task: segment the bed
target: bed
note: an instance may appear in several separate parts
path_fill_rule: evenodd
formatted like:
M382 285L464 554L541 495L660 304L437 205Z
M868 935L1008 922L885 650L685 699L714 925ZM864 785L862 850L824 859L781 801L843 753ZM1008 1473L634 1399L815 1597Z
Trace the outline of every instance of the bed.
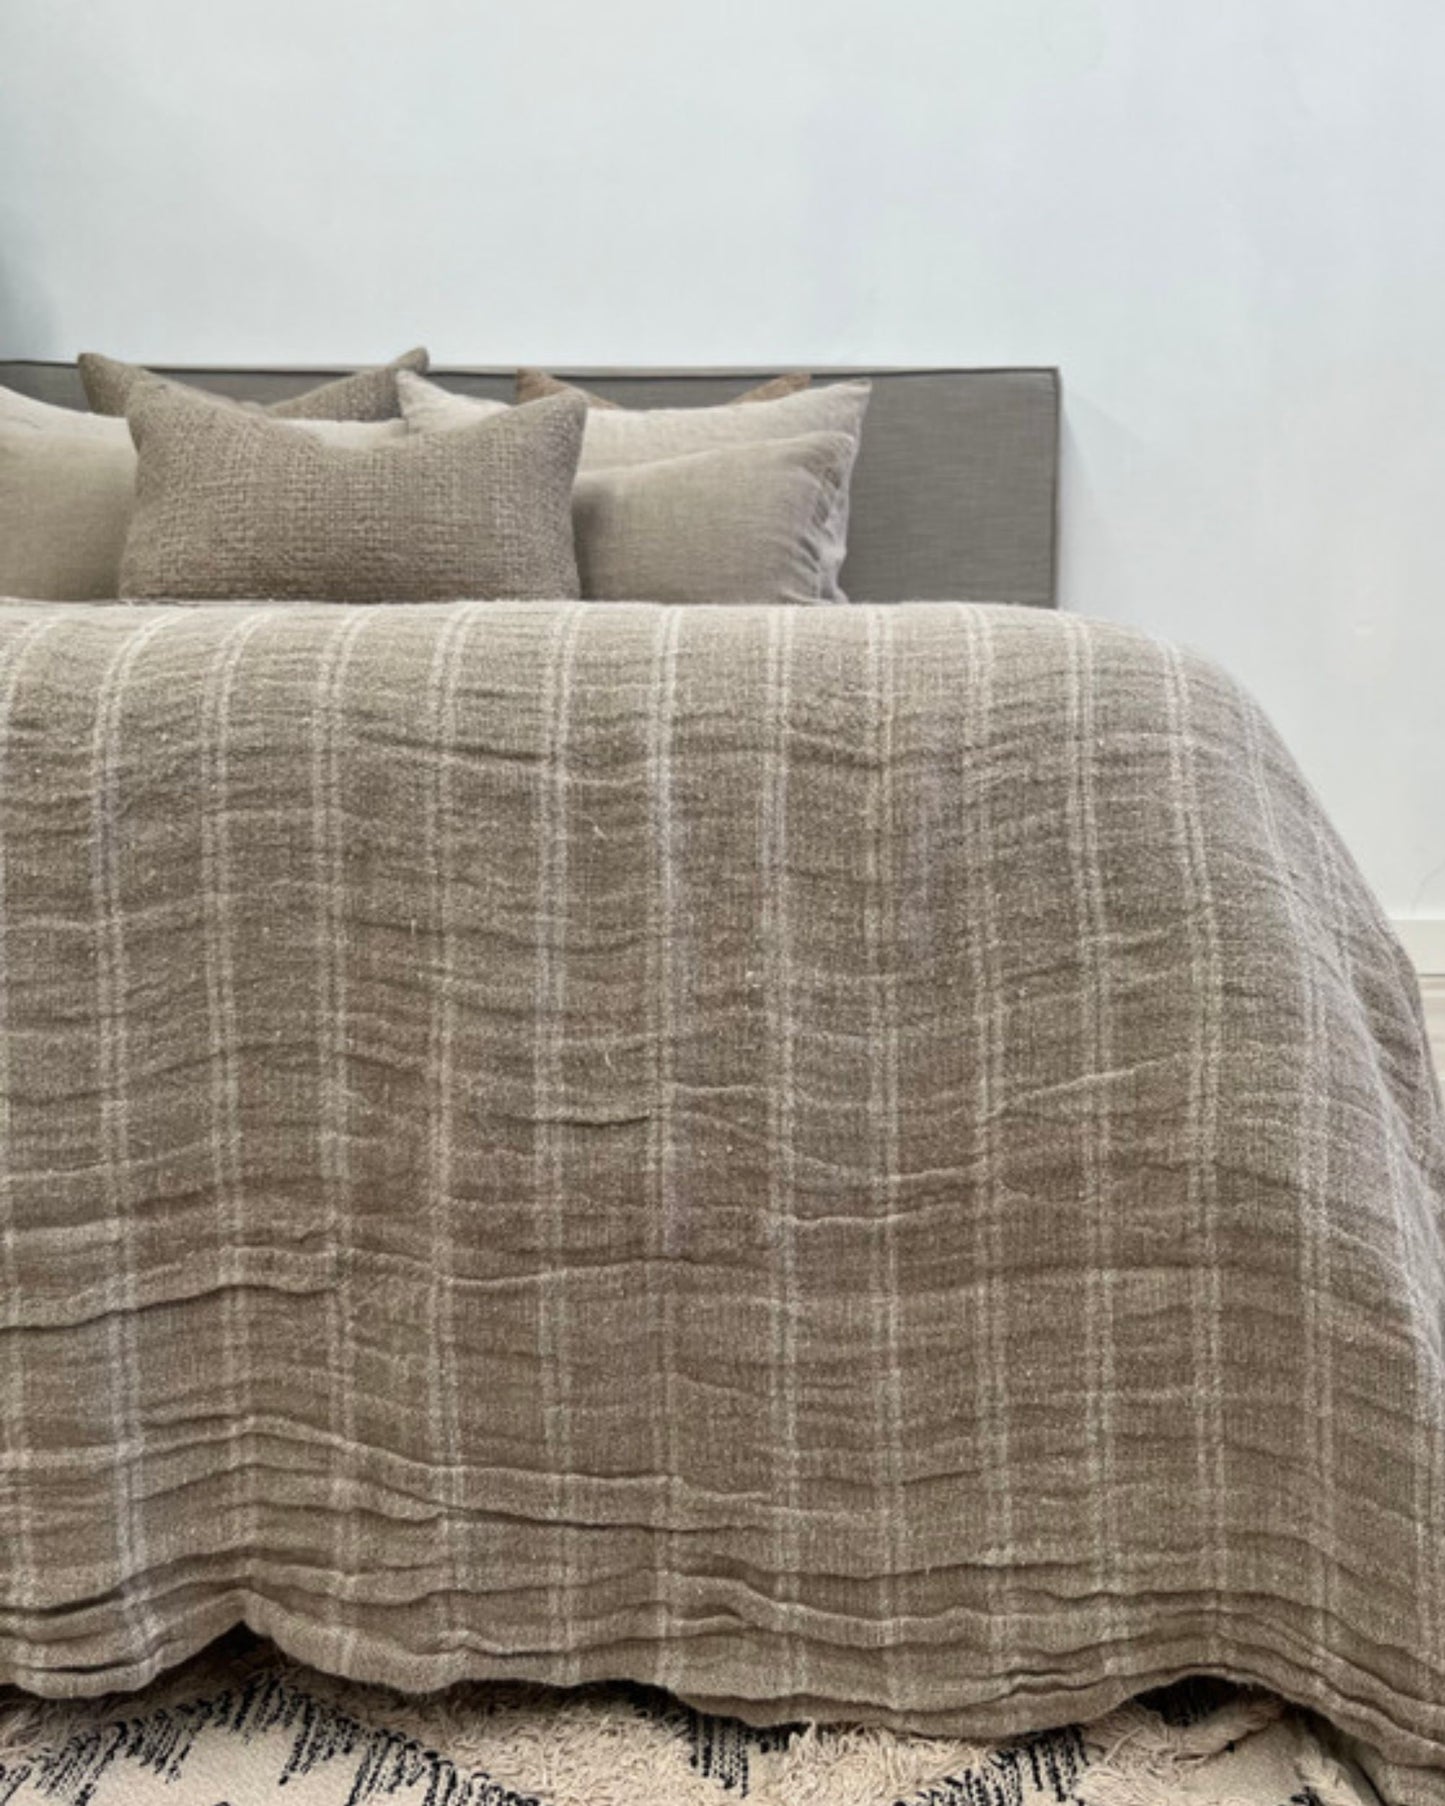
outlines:
M1051 372L884 375L849 555L853 607L801 609L561 602L388 606L0 606L0 1389L0 1677L50 1696L138 1686L240 1621L323 1670L421 1692L463 1676L641 1681L760 1724L813 1716L993 1738L1081 1719L1188 1673L1255 1683L1322 1714L1401 1806L1445 1801L1445 1138L1416 986L1388 925L1288 754L1250 697L1204 658L1052 610L1058 388ZM616 396L700 397L732 377L617 376ZM283 377L224 379L259 395ZM65 372L30 375L63 400Z

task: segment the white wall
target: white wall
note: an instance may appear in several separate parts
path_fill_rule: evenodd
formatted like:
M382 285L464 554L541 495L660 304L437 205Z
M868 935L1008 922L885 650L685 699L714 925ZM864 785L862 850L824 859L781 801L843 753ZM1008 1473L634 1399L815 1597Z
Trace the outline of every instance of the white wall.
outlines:
M173 362L332 362L381 358L424 338L440 362L1058 362L1067 391L1064 603L1192 641L1243 676L1272 711L1392 911L1445 917L1445 113L1445 9L1432 0L514 0L4 0L0 7L0 354L69 357L81 346Z

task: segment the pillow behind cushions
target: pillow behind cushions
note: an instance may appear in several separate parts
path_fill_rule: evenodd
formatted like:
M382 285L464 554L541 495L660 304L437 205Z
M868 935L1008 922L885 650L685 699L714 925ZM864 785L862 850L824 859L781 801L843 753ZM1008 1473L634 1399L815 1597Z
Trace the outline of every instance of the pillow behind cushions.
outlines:
M129 433L124 421L49 403L7 388L0 386L0 430L25 430L29 432L89 437L111 443L129 443Z
M118 417L51 404L0 386L0 431L15 430L99 441L113 448L124 448L133 460L134 446L129 425L123 414ZM288 419L296 429L312 434L327 443L341 445L372 445L390 438L403 438L409 429L399 415L370 421L348 417L273 416ZM232 399L164 379L142 370L136 374L152 385L170 386L223 406L242 407ZM323 390L314 390L308 395L320 395ZM137 391L137 385L132 385L132 397ZM263 411L246 407L242 411Z
M788 439L725 447L656 462L580 473L573 502L581 591L587 598L685 603L757 602L812 605L836 595L840 549L830 526L840 491L847 489L858 441L847 433L815 433Z
M134 457L125 423L55 406L0 386L0 595L45 600L89 600L114 597L133 490Z
M37 600L79 601L117 598L119 594L119 569L134 499L136 456L127 421L54 405L0 387L0 595ZM370 422L296 420L290 430L334 444L371 445L407 435L401 420Z
M853 441L855 453L871 391L868 381L850 380L751 404L633 410L588 409L578 474L587 475L735 447L744 447L816 434L843 434ZM501 405L456 394L415 374L402 372L396 378L403 413L409 426L423 432L455 428L476 416L476 409L494 411ZM826 542L818 552L818 567L825 575L824 588L812 599L826 604L847 601L836 579L846 553L851 458L846 473L832 494L832 508L821 530ZM701 481L693 477L685 489L689 511L727 506L725 499L708 497ZM667 600L640 586L645 571L640 567L628 592L633 599ZM728 566L711 574L720 585L730 581ZM578 520L579 541L585 541L591 522ZM579 559L588 566L588 546L579 542ZM706 585L710 574L699 568L696 587ZM671 532L681 533L685 522L675 514ZM690 536L699 547L706 539L700 528ZM654 576L661 566L649 560L645 572ZM621 568L613 566L613 580L622 581Z
M397 370L425 371L430 361L426 349L417 347L386 365L361 370L264 407L260 411L281 419L373 421L397 417L400 412L396 389ZM146 368L93 353L81 353L77 363L89 404L98 415L123 416L139 382L175 379L160 378Z
M440 435L408 434L368 447L326 445L314 434L164 383L140 391L128 415L138 454L136 500L120 571L120 594L133 599L310 599L358 602L576 597L579 593L571 519L571 495L586 409L579 397L557 397Z
M132 507L135 461L132 449L101 437L21 428L0 422L0 596L53 601L110 600L118 595L118 572Z
M586 470L655 461L727 445L790 437L813 432L844 431L858 438L872 388L868 380L853 379L742 406L732 402L713 406L645 409L593 408L588 411L580 468ZM402 413L409 426L422 432L458 426L482 413L494 413L506 404L458 394L412 372L399 372L396 381Z
M578 386L566 382L538 369L522 368L516 373L515 392L517 402L523 403L553 394L571 391L582 394L591 408L619 411L621 405ZM790 372L782 374L730 399L725 405L736 405L774 399L808 388L812 379L807 372Z

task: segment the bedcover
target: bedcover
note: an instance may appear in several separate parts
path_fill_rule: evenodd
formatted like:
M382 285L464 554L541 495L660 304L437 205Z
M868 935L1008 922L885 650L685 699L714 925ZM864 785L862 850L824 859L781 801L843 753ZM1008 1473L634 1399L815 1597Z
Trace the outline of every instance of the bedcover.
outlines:
M1445 1142L1413 976L1345 850L1258 707L1213 665L1118 627L998 607L936 604L813 610L565 604L344 607L66 607L0 606L0 1677L52 1696L138 1686L240 1620L319 1668L420 1692L465 1676L640 1680L759 1723L811 1715L992 1738L1094 1715L1177 1675L1204 1671L1270 1686L1361 1740L1390 1801L1445 1802Z

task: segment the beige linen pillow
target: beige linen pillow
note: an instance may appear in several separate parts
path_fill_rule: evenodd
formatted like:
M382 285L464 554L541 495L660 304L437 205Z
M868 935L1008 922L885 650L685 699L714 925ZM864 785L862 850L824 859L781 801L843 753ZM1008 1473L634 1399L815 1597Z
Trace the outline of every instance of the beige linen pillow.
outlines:
M115 596L119 557L128 523L133 483L134 457L125 423L55 406L0 386L0 595L45 600L88 600Z
M54 406L0 387L0 595L42 600L114 599L119 593L119 567L133 504L136 455L126 420ZM373 422L297 420L289 429L333 444L372 445L407 435L401 420Z
M743 406L732 404L683 408L629 409L589 409L580 468L585 470L646 462L736 444L791 437L818 431L844 431L858 438L872 387L867 380L853 379ZM425 431L458 426L482 413L495 413L506 404L458 394L418 375L403 371L395 377L402 413L410 428Z
M131 513L135 459L128 442L123 448L101 437L17 427L0 423L0 595L35 600L78 601L114 598L118 593L118 569Z
M518 370L515 381L515 399L520 404L553 394L571 391L582 394L590 408L617 410L621 405L576 385L570 384L539 369L525 368ZM771 379L731 399L726 405L735 405L774 399L809 387L812 375L805 372L788 372Z
M278 402L266 405L261 411L280 419L374 421L395 418L399 413L395 379L397 370L426 371L429 361L427 350L417 347L385 365L359 371ZM77 362L89 404L98 415L119 416L125 414L137 384L144 380L162 380L146 368L93 353L81 353Z
M623 409L588 409L579 470L583 474L682 457L697 453L822 433L844 433L857 444L871 391L867 380L850 380L743 406L728 404L695 408ZM456 427L474 417L477 408L495 410L500 404L458 395L413 373L399 372L396 381L403 413L409 427L425 432ZM847 479L838 487L824 531L827 541L821 568L833 574L819 601L834 603L847 601L836 580L846 555L849 489Z
M689 603L757 602L812 605L836 595L839 547L829 527L840 491L846 490L858 444L847 433L815 433L788 439L725 447L652 463L580 473L573 502L581 591L586 598Z
M440 435L407 434L369 447L332 446L290 424L230 407L171 385L146 385L130 408L129 419L139 455L135 506L121 567L120 594L133 598L281 598L368 602L490 598L567 598L579 594L571 520L571 493L586 411L581 399L560 396Z
M129 432L124 422L77 409L50 404L0 385L0 430L24 430L28 432L90 437L104 442L129 444Z

